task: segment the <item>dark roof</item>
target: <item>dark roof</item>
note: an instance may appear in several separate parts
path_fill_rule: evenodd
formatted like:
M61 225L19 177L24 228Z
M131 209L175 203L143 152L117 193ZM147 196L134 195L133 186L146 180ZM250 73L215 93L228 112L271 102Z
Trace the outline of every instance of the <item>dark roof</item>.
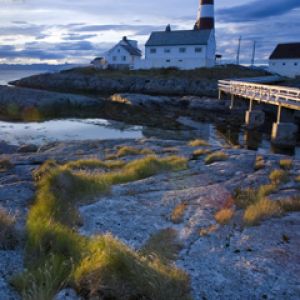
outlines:
M291 43L287 44L281 44L277 45L277 46L273 52L270 57L270 59L291 59L300 58L300 43Z
M140 50L139 49L134 47L129 44L125 45L120 45L131 55L136 56L140 56L142 55Z
M211 30L180 30L178 31L173 31L167 32L169 31L152 32L150 37L145 46L165 46L188 45L207 45L210 36Z

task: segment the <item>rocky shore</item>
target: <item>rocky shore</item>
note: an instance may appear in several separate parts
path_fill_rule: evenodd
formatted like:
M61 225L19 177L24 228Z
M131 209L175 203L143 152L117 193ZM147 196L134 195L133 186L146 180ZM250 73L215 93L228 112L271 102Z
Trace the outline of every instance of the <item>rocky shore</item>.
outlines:
M23 269L24 226L28 211L35 198L36 187L31 173L48 159L56 160L59 164L80 159L112 159L123 146L139 149L147 149L158 156L176 155L188 159L188 166L186 170L163 173L144 179L128 183L115 185L109 194L92 198L88 203L79 207L82 223L77 229L80 234L86 236L109 233L137 251L147 240L161 230L172 229L177 233L182 248L174 263L190 276L193 299L288 299L293 300L299 298L300 259L299 255L300 239L300 211L287 212L275 217L264 218L255 226L244 226L242 218L243 212L232 200L237 189L257 188L270 182L269 174L274 170L280 169L281 161L288 158L278 155L266 155L259 159L264 161L263 167L257 168L257 152L246 150L214 147L200 143L188 144L184 142L168 140L143 139L139 140L70 142L48 144L39 148L27 147L18 148L0 144L0 161L9 160L9 164L0 173L0 207L16 217L16 226L18 233L18 243L11 249L0 249L0 299L20 299L9 283L11 276ZM300 160L293 160L288 171L288 179L281 183L267 197L274 202L299 196ZM225 208L235 209L235 215L224 226L216 221L216 213ZM81 295L72 290L65 290L58 295L56 299L81 299ZM222 151L225 157L221 160L207 164L207 154ZM128 162L145 156L131 151L118 159ZM174 216L174 210L182 204L184 208L178 216Z

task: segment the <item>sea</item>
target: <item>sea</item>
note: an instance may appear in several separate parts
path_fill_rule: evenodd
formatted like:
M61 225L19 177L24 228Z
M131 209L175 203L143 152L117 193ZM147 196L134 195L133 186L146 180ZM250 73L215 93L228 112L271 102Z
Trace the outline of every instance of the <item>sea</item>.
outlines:
M288 149L278 149L273 147L270 142L270 133L264 133L248 131L242 128L222 127L207 123L199 124L200 128L196 131L191 130L182 132L177 130L171 131L167 131L157 128L129 125L122 122L97 118L91 119L68 118L64 119L49 120L41 122L8 122L0 119L0 141L4 141L10 144L19 145L31 143L39 145L55 141L90 140L121 139L125 139L149 137L154 137L164 139L172 139L189 140L195 138L202 138L208 140L211 145L229 145L258 151L259 154L278 153L294 156L300 159L300 146ZM0 85L6 85L11 81L32 75L49 72L48 68L39 70L0 70Z

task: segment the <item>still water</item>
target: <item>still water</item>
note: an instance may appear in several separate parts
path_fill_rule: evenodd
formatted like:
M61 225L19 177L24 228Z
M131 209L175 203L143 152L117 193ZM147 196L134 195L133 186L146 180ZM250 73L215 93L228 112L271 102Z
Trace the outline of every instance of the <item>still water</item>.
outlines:
M198 138L208 140L211 145L225 145L240 146L247 149L256 150L261 154L274 153L280 153L292 155L300 159L300 146L288 150L276 149L272 147L269 139L270 133L265 134L257 132L251 132L240 129L221 126L217 126L213 124L201 124L198 130L165 130L140 126L134 126L119 122L101 119L64 119L62 120L54 120L42 122L34 122L28 123L0 121L0 140L14 145L31 144L29 143L40 145L48 142L57 141L82 140L126 139L131 138L153 137L163 139L186 140L186 141ZM39 73L45 72L48 70L34 71L6 71L0 70L0 84L5 84L9 81Z

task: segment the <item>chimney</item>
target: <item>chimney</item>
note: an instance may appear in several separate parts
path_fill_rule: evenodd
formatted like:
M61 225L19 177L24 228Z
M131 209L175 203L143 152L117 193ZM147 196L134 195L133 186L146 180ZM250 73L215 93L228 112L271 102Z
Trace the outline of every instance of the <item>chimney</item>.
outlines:
M197 20L194 29L197 30L214 30L215 26L214 15L214 0L200 0L200 2L198 11Z

